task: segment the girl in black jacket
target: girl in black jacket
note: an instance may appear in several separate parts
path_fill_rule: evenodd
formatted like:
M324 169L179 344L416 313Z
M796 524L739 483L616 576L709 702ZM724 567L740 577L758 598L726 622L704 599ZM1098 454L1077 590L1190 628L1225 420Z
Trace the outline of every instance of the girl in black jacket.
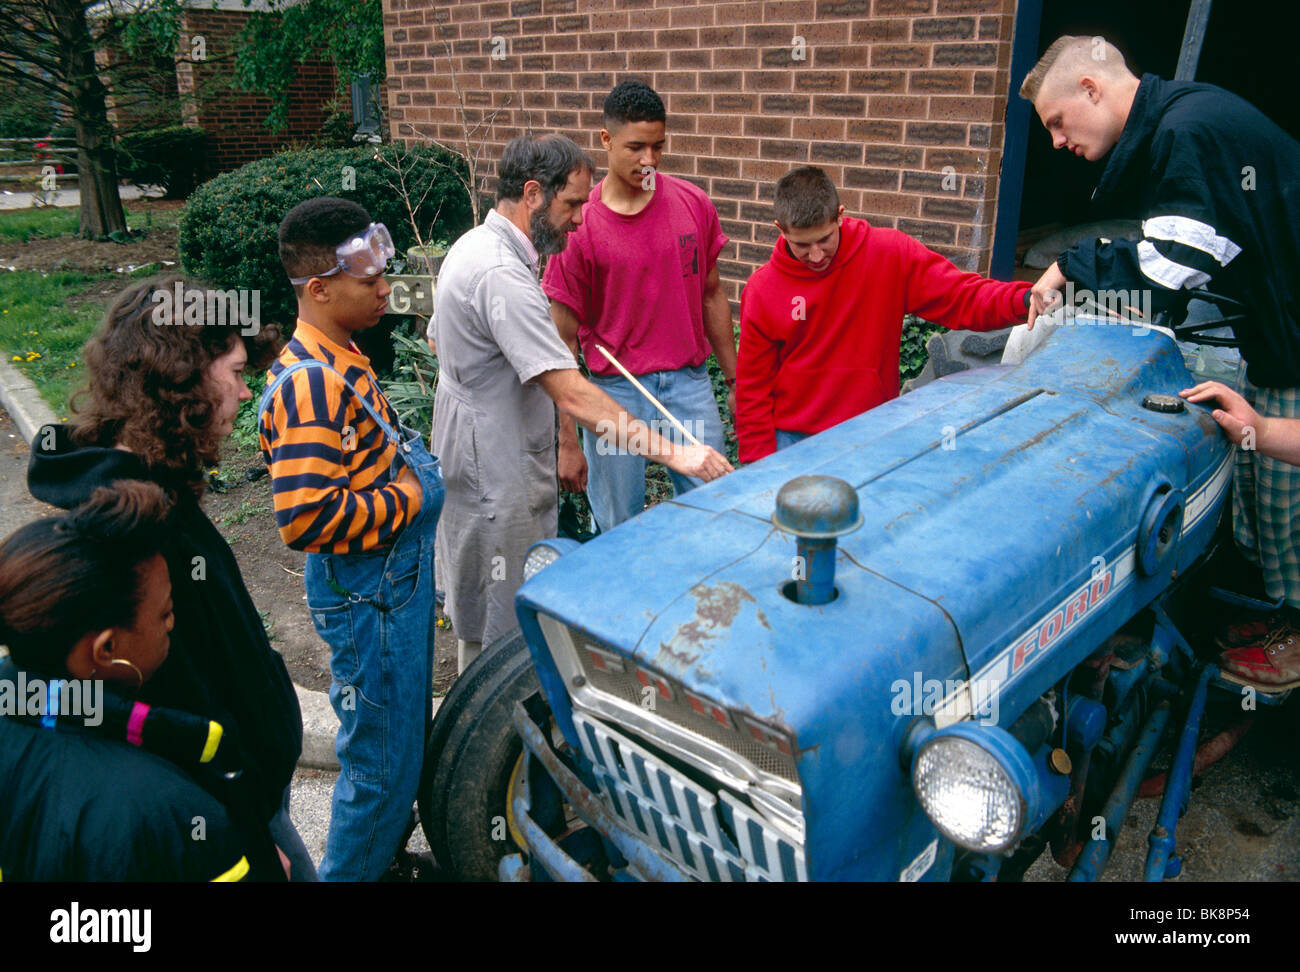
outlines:
M282 880L286 877L268 831L232 787L240 772L237 753L219 722L195 714L148 705L136 697L167 658L173 619L168 567L159 552L168 502L159 486L141 482L120 482L115 489L97 488L90 502L68 514L27 524L0 545L0 641L9 647L0 665L0 881Z
M163 486L174 502L162 548L173 588L175 619L170 656L140 695L147 702L211 716L224 726L243 768L239 787L292 863L292 880L316 880L315 868L288 814L289 785L302 747L301 712L284 661L270 646L259 614L245 586L232 551L200 506L209 470L219 462L221 442L231 433L240 402L252 398L243 378L245 368L265 368L276 355L274 328L243 334L237 322L182 319L182 308L195 308L202 320L211 292L177 275L143 280L123 291L108 310L104 323L84 349L89 387L75 400L76 426L44 426L32 440L28 484L33 497L67 510L87 500L95 488L125 479L145 479Z

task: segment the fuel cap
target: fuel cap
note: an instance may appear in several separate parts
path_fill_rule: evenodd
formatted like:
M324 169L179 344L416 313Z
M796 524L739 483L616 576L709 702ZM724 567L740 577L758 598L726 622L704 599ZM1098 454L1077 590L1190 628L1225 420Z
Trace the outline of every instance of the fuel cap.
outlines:
M1176 413L1184 411L1186 406L1183 399L1175 395L1151 393L1145 396L1142 403L1144 408L1157 412L1168 413Z

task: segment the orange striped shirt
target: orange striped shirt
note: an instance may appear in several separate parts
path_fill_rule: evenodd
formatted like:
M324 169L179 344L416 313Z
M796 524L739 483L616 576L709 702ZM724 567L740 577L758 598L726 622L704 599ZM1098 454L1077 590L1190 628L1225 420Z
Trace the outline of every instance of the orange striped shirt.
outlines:
M268 373L268 383L293 362L310 358L325 362L338 374L316 367L299 369L284 381L259 419L259 443L270 470L277 526L284 541L293 549L336 554L358 553L380 548L390 543L419 510L423 499L422 487L396 482L400 469L394 462L397 449L339 376L343 376L400 435L399 417L380 389L368 359L353 346L342 348L300 319L294 335Z

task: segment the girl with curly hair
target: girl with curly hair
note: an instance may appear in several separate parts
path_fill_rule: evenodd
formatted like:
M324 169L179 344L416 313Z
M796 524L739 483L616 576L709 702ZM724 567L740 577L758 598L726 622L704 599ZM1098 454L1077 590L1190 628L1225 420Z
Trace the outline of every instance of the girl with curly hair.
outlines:
M245 336L236 323L176 323L162 310L177 293L202 299L213 291L175 274L143 280L124 290L111 305L100 328L84 348L89 386L74 398L75 426L43 426L33 440L27 485L35 498L67 510L86 502L97 488L126 479L150 480L165 489L174 502L162 548L173 590L175 621L170 655L139 693L142 700L203 715L221 723L233 737L242 770L240 792L257 818L268 823L277 844L290 860L293 880L316 880L315 868L288 814L289 785L302 745L301 712L283 660L270 646L260 616L243 581L231 549L200 505L210 468L219 460L221 441L231 433L240 403L252 397L243 377L247 368L264 368L274 358L278 336L273 327Z

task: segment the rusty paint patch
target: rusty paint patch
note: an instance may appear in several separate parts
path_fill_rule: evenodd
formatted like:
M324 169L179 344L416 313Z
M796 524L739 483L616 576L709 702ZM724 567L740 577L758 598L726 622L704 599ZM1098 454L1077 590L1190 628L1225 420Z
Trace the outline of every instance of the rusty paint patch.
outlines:
M697 585L690 590L691 594L697 598L696 617L719 627L726 627L731 625L739 613L743 600L755 604L755 598L741 585L731 582L721 582L711 587L703 584Z
M680 670L695 664L700 656L700 650L706 647L710 641L733 624L744 602L756 603L755 598L741 585L731 582L721 582L715 585L699 584L691 588L689 593L696 599L695 617L690 621L680 625L669 641L660 643L659 659L664 666L673 666Z

